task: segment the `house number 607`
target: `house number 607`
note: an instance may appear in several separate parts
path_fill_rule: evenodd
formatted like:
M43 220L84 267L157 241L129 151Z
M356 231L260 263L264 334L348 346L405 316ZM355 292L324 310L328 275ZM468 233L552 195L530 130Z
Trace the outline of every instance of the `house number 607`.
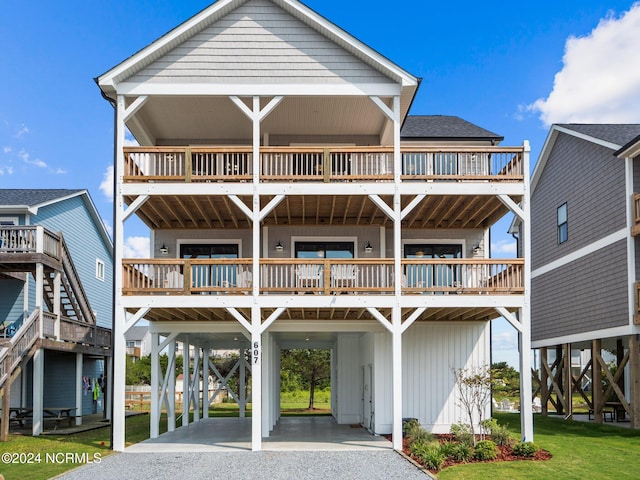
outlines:
M260 355L260 343L257 341L253 343L253 350L252 352L254 364L258 364L259 363Z

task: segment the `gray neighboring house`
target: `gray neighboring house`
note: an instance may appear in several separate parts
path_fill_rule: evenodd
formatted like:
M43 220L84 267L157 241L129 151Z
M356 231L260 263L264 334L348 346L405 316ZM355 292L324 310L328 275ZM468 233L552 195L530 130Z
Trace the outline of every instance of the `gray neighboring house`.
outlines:
M546 413L550 403L558 413L572 415L571 392L582 393L597 421L609 420L630 421L634 428L640 428L640 330L639 326L640 224L640 124L556 124L551 128L532 177L531 187L532 269L532 347L539 352L539 391L542 401L542 412ZM609 351L616 360L616 368L611 371L603 357ZM571 356L583 358L588 350L591 356L578 367ZM607 378L606 385L591 380ZM554 392L558 400L550 396Z
M149 326L133 326L125 333L126 347L126 355L134 360L151 354L151 334Z

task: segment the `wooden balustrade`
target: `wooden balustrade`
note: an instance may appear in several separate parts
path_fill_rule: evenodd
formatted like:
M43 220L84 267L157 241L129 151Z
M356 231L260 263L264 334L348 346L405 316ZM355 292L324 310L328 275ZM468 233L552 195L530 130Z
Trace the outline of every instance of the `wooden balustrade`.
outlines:
M60 241L59 236L40 226L2 226L0 229L0 253L30 254L37 253L43 253L56 260L60 260ZM42 240L39 240L38 231L42 231Z
M392 181L394 177L394 151L392 147L260 147L259 176L261 181ZM251 147L124 147L125 165L124 182L161 182L251 181L253 172L253 156ZM522 147L488 147L402 147L400 167L402 180L460 180L523 181Z
M633 196L633 206L634 204L633 212L633 216L632 235L636 236L640 235L640 193L635 193Z
M395 293L394 259L260 259L260 293L295 294L309 293L326 295L347 294L376 294L387 295ZM169 294L250 294L252 290L252 259L125 259L123 263L123 293L130 295ZM498 260L487 259L402 259L402 294L444 293L466 293L470 294L499 293L520 294L524 292L523 259Z

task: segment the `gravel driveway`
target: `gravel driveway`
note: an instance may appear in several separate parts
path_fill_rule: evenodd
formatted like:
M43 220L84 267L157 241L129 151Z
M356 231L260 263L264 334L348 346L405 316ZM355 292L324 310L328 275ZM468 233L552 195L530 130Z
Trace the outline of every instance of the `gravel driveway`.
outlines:
M428 476L393 450L375 451L286 451L187 453L124 453L114 454L103 458L99 464L89 464L55 478L67 480L101 480L105 479L132 480L150 479L157 480L168 479L173 480L242 478L256 480L305 480L309 479L352 480L392 480L396 479L409 480L415 479L428 480Z

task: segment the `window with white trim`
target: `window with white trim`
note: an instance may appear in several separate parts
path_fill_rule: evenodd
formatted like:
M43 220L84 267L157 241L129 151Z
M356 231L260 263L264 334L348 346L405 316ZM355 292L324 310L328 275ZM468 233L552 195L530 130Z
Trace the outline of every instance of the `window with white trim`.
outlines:
M99 259L96 259L96 278L102 281L104 281L105 277L105 262Z
M17 226L18 224L18 217L0 217L0 226Z
M567 202L557 208L557 238L558 244L562 244L568 240L568 217Z

